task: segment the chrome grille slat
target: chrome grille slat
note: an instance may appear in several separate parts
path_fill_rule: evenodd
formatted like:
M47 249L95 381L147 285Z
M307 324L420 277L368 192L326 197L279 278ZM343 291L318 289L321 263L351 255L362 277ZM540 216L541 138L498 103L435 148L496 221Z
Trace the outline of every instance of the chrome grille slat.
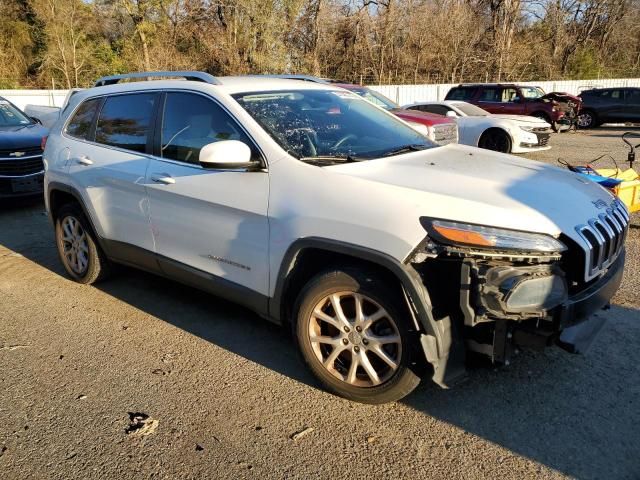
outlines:
M586 251L585 272L585 280L589 281L600 274L614 262L623 248L624 242L628 228L629 216L624 205L617 198L606 213L600 213L597 217L589 219L585 224L577 226L576 230L584 242Z

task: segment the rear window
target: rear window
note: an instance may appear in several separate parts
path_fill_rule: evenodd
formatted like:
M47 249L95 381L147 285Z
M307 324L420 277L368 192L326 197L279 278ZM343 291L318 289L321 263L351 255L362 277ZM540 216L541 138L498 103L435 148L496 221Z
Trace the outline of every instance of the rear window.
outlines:
M81 104L71 119L66 129L67 134L76 138L88 140L90 133L92 124L100 102L100 99L90 99Z
M447 107L442 105L427 104L423 105L417 105L408 108L411 110L415 110L441 115L446 115L450 109Z
M108 97L99 115L96 127L96 142L103 144L143 153L146 151L154 108L157 97L156 93L138 93Z
M476 90L476 87L453 87L448 93L445 100L468 100L472 98Z

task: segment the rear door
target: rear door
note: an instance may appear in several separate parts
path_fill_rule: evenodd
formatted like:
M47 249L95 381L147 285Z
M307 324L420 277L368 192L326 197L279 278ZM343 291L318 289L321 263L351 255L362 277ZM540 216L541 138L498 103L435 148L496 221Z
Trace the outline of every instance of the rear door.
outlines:
M83 195L88 196L86 203L104 238L124 244L133 245L153 252L153 238L150 230L148 206L145 187L145 178L152 141L152 123L159 95L155 91L114 95L84 102L75 113L66 130L66 135L72 137L74 141L69 143L69 173ZM88 121L97 105L94 121ZM83 112L84 105L88 108Z
M476 101L474 103L491 113L504 113L504 105L501 100L502 96L502 87L496 86L490 86L488 87L482 87Z

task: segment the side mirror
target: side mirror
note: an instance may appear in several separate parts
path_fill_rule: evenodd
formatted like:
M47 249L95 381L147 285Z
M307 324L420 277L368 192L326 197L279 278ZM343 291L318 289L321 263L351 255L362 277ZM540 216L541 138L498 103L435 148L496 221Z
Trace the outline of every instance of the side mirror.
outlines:
M522 99L520 98L522 97L516 96L514 98L513 96L512 102L516 103L520 103Z
M446 117L455 118L459 117L458 116L456 112L452 110L448 110L446 113Z
M199 162L203 168L218 169L240 169L253 167L258 163L251 160L251 151L250 147L241 141L233 140L223 140L205 145L200 151Z
M30 116L31 120L32 120L38 124L42 125L42 121L39 118L35 117L32 116L31 118Z

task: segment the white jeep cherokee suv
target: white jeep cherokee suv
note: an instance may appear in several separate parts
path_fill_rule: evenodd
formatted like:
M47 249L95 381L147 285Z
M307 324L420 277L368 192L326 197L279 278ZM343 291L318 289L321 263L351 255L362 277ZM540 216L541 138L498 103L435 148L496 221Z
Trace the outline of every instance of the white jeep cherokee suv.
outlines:
M425 374L445 388L465 372L465 358L470 351L506 364L515 348L558 344L572 351L582 350L601 325L602 317L589 315L607 304L621 282L628 214L624 206L603 188L574 174L552 166L465 146L436 146L399 119L348 91L319 83L252 77L216 78L201 72L151 72L102 78L95 87L75 94L52 130L46 145L46 206L53 222L61 261L71 278L86 285L104 279L112 262L135 266L241 303L269 320L290 326L306 364L328 389L353 400L374 403L396 400L410 393ZM182 79L118 83L124 78L181 77Z

